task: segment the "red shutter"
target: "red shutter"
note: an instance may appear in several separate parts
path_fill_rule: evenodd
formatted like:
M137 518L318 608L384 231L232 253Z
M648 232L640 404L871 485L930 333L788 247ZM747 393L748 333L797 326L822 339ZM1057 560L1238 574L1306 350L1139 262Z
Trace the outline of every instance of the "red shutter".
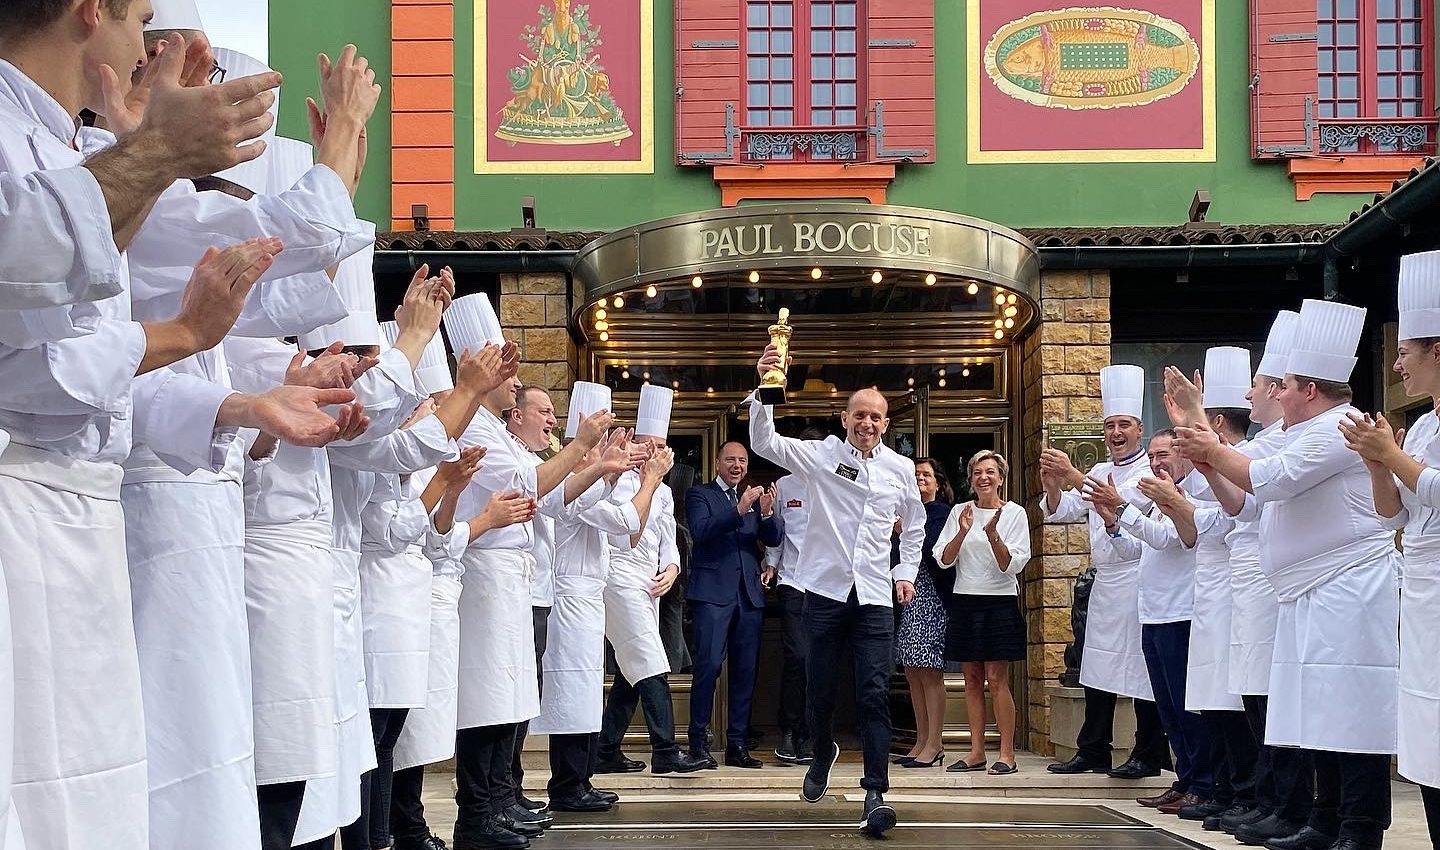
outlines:
M675 0L676 161L682 165L704 165L717 162L732 162L739 158L739 126L743 107L741 54L742 0Z
M1252 76L1251 80L1253 157L1260 159L1313 153L1316 133L1318 86L1317 41L1317 10L1315 0L1251 0Z
M870 106L871 158L877 160L902 159L917 162L934 162L936 149L934 0L868 0L866 44L868 78L867 99Z

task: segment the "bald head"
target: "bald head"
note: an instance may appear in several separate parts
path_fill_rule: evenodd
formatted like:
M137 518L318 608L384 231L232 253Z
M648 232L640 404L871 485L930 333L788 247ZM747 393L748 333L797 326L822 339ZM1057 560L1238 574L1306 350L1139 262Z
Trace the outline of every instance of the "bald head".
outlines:
M849 398L847 405L847 411L854 412L858 406L870 408L878 408L882 414L888 415L888 400L876 389L872 387L855 391Z
M842 425L846 428L848 442L867 456L880 442L890 423L888 416L888 400L875 388L865 388L857 391L851 395L846 410L842 415Z

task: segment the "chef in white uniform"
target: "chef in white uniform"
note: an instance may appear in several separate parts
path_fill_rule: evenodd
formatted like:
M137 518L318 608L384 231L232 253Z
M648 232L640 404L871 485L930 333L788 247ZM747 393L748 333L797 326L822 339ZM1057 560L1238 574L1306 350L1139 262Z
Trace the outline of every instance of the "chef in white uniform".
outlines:
M122 270L122 295L92 304L0 314L0 383L10 389L0 403L0 427L14 439L0 463L0 488L7 503L32 505L34 512L1 520L0 535L19 670L28 687L16 696L16 807L21 823L35 846L64 847L101 833L116 848L148 845L144 732L119 497L122 461L130 452L131 430L166 429L166 459L186 471L221 468L233 433L215 428L266 424L290 436L302 436L255 399L162 367L216 345L233 322L253 281L269 268L278 246L257 242L206 258L193 286L199 301L175 320L144 325L130 321L128 275ZM0 28L0 173L24 174L79 165L75 116L83 106L101 104L86 57L109 36L91 29L81 38L61 11L51 20L13 15ZM351 399L351 394L289 391L271 396L274 403L289 397L291 413L312 412L307 440L327 440L338 427L314 405ZM82 98L64 104L18 70L39 60L57 94ZM191 126L186 131L208 144L231 149L210 160L206 172L237 158L233 146ZM102 26L119 32L139 27L139 8L123 21L106 17ZM125 54L108 57L122 68L141 59L136 38ZM189 170L200 160L181 157L170 168ZM196 113L179 114L173 113L156 121L193 120ZM160 169L167 186L176 171ZM122 233L116 244L129 244L131 233Z
M1127 779L1155 775L1170 761L1142 650L1139 615L1139 550L1121 540L1119 527L1108 528L1079 492L1085 478L1063 452L1047 447L1041 454L1042 481L1045 491L1041 506L1046 523L1088 522L1094 582L1090 597L1081 668L1081 681L1086 693L1086 716L1078 737L1076 756L1067 762L1048 766L1051 773L1109 772L1116 695L1133 697L1137 722L1136 742L1130 761L1115 772ZM1097 464L1087 474L1101 482L1113 479L1130 503L1145 503L1134 491L1137 480L1151 473L1142 442L1145 377L1141 367L1116 364L1100 371L1106 445L1111 459Z
M522 848L528 839L506 828L504 812L512 793L509 774L517 725L540 714L530 586L534 566L534 527L527 523L489 531L473 540L463 556L466 571L460 603L461 630L456 752L459 812L454 834L455 844L480 843ZM518 493L538 502L559 492L555 498L564 499L562 484L588 449L598 444L611 419L608 413L589 417L579 437L550 460L536 466L533 454L506 430L504 413L514 406L519 383L514 379L487 394L460 442L462 447L483 446L487 451L484 462L460 500L460 516L477 514L498 493ZM480 293L457 299L445 315L445 329L453 348L462 351L505 342L501 326L487 295Z
M672 670L660 635L659 600L672 589L680 570L673 497L669 487L661 486L654 494L647 524L639 536L610 535L610 565L604 588L605 637L612 646L618 669L605 705L595 773L628 772L632 763L621 754L621 743L638 705L642 708L650 736L653 774L687 773L704 768L705 762L690 757L676 744L672 699L667 677ZM637 442L645 443L657 450L666 447L674 395L672 389L646 383L641 389L635 433ZM642 486L642 474L634 470L623 473L610 497L616 503L630 502Z
M1401 376L1406 396L1429 396L1432 405L1403 435L1403 451L1383 416L1368 421L1355 418L1345 428L1347 444L1367 461L1377 510L1391 527L1403 528L1403 570L1400 615L1400 648L1398 722L1398 769L1402 776L1420 785L1433 846L1440 847L1440 672L1435 660L1440 657L1440 424L1435 407L1440 401L1440 251L1402 257L1398 285L1399 329L1398 357L1392 368Z
M1339 831L1326 835L1317 823L1306 828L1317 834L1300 840L1328 840L1348 849L1379 848L1390 819L1389 755L1395 752L1398 649L1398 557L1393 534L1376 516L1369 475L1360 457L1347 449L1338 426L1353 411L1348 384L1364 325L1365 309L1332 302L1305 300L1279 399L1286 424L1284 448L1268 458L1254 459L1221 444L1209 428L1180 428L1183 451L1197 462L1208 463L1225 480L1267 506L1262 516L1262 564L1280 600L1270 686L1267 743L1311 750L1315 765L1318 798L1339 798Z

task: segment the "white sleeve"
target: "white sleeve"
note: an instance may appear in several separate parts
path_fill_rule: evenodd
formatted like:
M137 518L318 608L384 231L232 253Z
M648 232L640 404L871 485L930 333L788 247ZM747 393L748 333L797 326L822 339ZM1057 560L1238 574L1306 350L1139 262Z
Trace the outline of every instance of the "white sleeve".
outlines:
M137 323L115 319L93 318L75 327L75 335L57 339L35 323L48 324L50 320L66 321L70 307L54 307L28 311L0 312L0 385L6 389L0 395L0 409L26 414L47 415L92 415L98 412L123 415L129 403L132 384L146 352L148 342L143 327Z
M1152 548L1159 550L1183 545L1177 530L1167 519L1156 520L1145 515L1133 505L1127 505L1124 511L1119 518L1118 523L1124 530Z
M949 569L953 568L958 560L958 552L955 560L947 562L943 559L943 554L946 549L959 533L959 519L965 504L956 504L951 510L932 550L933 557L938 565L942 568Z
M1005 572L1011 575L1019 575L1031 559L1031 532L1028 512L1020 505L1010 502L1003 507L1001 519L997 529L1011 556L1011 562Z
M664 501L660 515L656 516L653 506L649 523L660 523L657 527L659 534L659 567L666 568L671 565L680 565L680 559L676 535L676 524L673 499L667 496ZM657 501L660 497L657 490Z
M1089 506L1077 490L1063 490L1055 513L1046 512L1046 498L1043 494L1040 498L1041 509L1046 523L1062 524L1083 521L1088 518Z
M819 450L823 443L816 441L805 441L782 436L776 433L774 426L773 412L770 406L762 404L753 393L749 398L750 434L752 451L788 470L795 475L808 478L813 472L819 457Z
M1264 503L1294 498L1336 475L1344 473L1349 465L1363 463L1357 454L1346 448L1343 438L1336 429L1312 428L1288 444L1279 453L1263 458L1251 460L1249 469L1253 493L1258 503Z
M194 376L161 369L135 379L132 384L134 400L134 439L150 447L161 460L186 475L200 469L218 471L224 468L231 444L239 438L237 428L217 429L215 424L220 406L234 391L229 388Z
M913 472L906 478L904 499L902 505L902 525L899 548L899 563L890 571L894 580L914 582L918 576L924 541L927 515L919 494L917 482Z
M458 458L458 448L436 416L430 415L408 428L395 431L377 440L359 444L333 444L329 447L330 461L339 467L360 471L397 474L408 474Z
M397 430L423 400L427 394L419 387L409 361L401 351L392 348L382 354L377 365L360 377L352 387L372 422L369 430L354 442L361 443L377 440Z
M112 224L102 189L88 168L76 167L22 174L0 173L0 309L28 309L107 299L123 293L122 259L112 234Z
M361 520L364 542L392 554L402 553L411 546L424 541L431 526L422 502L417 498L395 498L395 494L387 488L376 487L361 513Z

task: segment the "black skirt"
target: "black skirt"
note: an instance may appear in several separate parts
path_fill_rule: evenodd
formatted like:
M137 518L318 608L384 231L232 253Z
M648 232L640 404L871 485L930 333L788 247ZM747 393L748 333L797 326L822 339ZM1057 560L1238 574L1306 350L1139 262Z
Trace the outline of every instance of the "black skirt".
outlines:
M1020 661L1026 657L1026 628L1017 595L961 595L953 594L946 600L947 620L945 659L948 665L957 665L964 662L999 661Z

